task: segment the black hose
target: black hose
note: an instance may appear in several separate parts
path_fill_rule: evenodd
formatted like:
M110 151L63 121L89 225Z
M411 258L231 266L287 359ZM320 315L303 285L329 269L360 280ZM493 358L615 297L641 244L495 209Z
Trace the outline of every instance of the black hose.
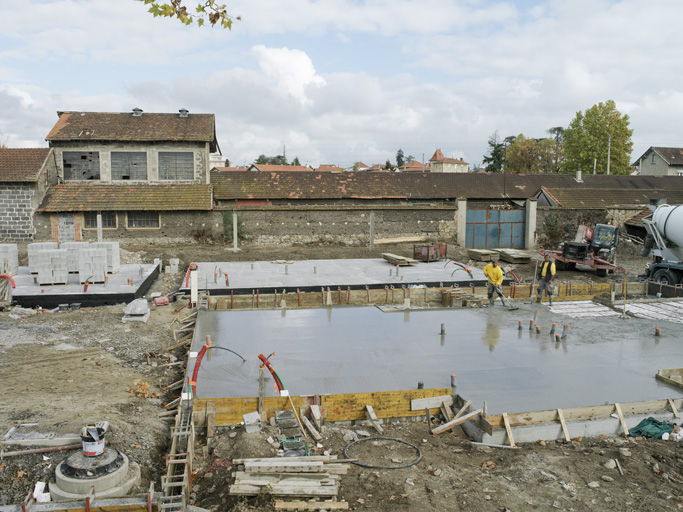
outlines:
M368 437L359 439L347 445L344 449L344 454L346 458L350 459L347 450L352 446L363 441L376 440L386 440L393 441L407 445L415 449L419 456L412 462L400 465L388 466L371 465L355 461L351 463L359 466L372 469L398 469L410 467L418 463L422 458L422 453L419 447L406 441L395 438L387 437L383 437Z
M212 349L220 349L225 350L234 354L241 358L244 361L242 362L246 362L246 359L236 352L230 349L224 347L216 346L212 346L207 348L207 350Z

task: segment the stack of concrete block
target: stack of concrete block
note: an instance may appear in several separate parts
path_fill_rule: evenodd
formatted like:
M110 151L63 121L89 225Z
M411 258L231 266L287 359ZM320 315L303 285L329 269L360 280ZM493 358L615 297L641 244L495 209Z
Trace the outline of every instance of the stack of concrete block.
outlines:
M27 245L28 253L29 273L38 273L38 252L44 250L58 249L58 243L54 242L40 242L38 243L31 243Z
M78 252L78 265L79 283L85 283L88 278L90 283L104 283L107 272L107 250L103 248L83 247Z
M179 269L179 259L177 258L173 258L169 260L170 264L170 272L174 274L178 273Z
M64 284L68 284L68 253L66 249L45 249L37 252L34 258L37 267L38 275L38 283L41 285Z
M15 244L0 244L0 273L12 276L17 275L19 270L18 253L18 246Z
M96 242L89 245L93 248L103 248L107 250L107 273L116 273L120 271L120 250L118 242Z
M79 264L79 251L84 248L88 247L88 242L63 242L59 245L61 249L66 249L68 253L68 271L71 273L75 273L80 271Z

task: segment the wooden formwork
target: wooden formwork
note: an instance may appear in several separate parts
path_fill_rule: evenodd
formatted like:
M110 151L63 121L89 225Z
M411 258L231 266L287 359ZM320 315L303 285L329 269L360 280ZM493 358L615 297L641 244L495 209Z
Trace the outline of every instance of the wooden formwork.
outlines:
M411 410L411 401L416 399L450 395L452 388L430 388L424 389L380 392L302 396L291 396L292 402L297 411L310 405L318 405L322 416L327 421L353 421L366 419L366 406L371 405L379 419L424 416L424 409L415 411ZM258 411L258 397L247 397L245 398L226 398L204 399L195 398L193 405L195 426L200 427L207 427L207 418L211 410L211 422L217 427L234 425L243 421L242 414ZM267 418L274 417L275 411L291 408L288 397L264 397L264 412ZM436 407L429 411L436 414L441 410ZM212 410L215 406L215 421Z

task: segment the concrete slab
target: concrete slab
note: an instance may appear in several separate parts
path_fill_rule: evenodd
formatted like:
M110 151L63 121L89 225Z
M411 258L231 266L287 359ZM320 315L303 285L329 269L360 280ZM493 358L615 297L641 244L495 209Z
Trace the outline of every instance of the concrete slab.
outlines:
M66 285L39 286L27 267L20 267L19 272L14 278L16 288L12 290L12 298L13 302L24 307L32 308L39 306L50 309L64 303L79 303L84 307L115 304L129 302L144 295L156 278L159 272L159 267L151 264L137 264L133 265L123 265L118 273L108 275L108 282L100 284L89 284L86 292L83 284L79 284L79 274L68 274Z
M258 396L259 353L275 353L271 360L287 388L294 395L383 391L414 389L421 380L426 388L450 386L450 374L457 374L459 393L472 401L475 409L486 399L490 414L518 412L681 397L682 391L655 380L655 373L683 357L677 326L663 327L661 337L655 339L653 322L645 319L622 319L617 316L577 319L538 306L519 303L520 310L510 311L499 305L484 309L447 309L383 313L375 307L344 307L300 310L199 311L192 351L196 355L208 334L215 345L239 352L247 362L225 350L209 350L202 363L198 378L197 397L206 398ZM571 325L569 336L557 344L549 333L552 323ZM520 319L525 327L539 308L541 334L517 327ZM193 372L195 359L191 357L187 371ZM445 337L439 334L442 322L446 331ZM275 395L269 383L268 395Z
M466 271L450 262L441 261L398 268L382 259L351 259L347 260L313 260L282 262L274 262L262 261L250 263L242 262L220 262L198 263L198 284L200 289L208 289L212 295L235 293L250 293L257 288L262 294L283 289L309 291L320 291L321 287L335 289L339 286L343 288L364 289L366 285L372 288L383 288L387 286L398 288L414 285L451 286L455 283L468 287L472 284L479 286L485 285L486 279L481 269L471 268L471 277ZM184 276L179 289L189 292L189 287ZM226 273L229 278L226 286Z

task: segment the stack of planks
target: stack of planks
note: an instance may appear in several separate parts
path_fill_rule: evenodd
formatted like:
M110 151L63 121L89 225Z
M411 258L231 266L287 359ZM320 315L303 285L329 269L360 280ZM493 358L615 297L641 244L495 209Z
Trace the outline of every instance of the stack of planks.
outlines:
M500 255L498 251L489 250L483 249L467 249L467 254L470 259L478 261L490 261L495 259L499 259Z
M412 258L402 256L389 253L382 253L382 258L384 259L393 265L404 266L412 265L416 265L420 262Z
M348 460L337 460L336 456L305 456L303 457L278 457L268 458L234 459L232 464L239 470L234 473L235 481L229 488L229 494L253 496L266 491L273 496L278 497L290 496L295 497L332 497L338 494L340 482L340 475L348 473Z

